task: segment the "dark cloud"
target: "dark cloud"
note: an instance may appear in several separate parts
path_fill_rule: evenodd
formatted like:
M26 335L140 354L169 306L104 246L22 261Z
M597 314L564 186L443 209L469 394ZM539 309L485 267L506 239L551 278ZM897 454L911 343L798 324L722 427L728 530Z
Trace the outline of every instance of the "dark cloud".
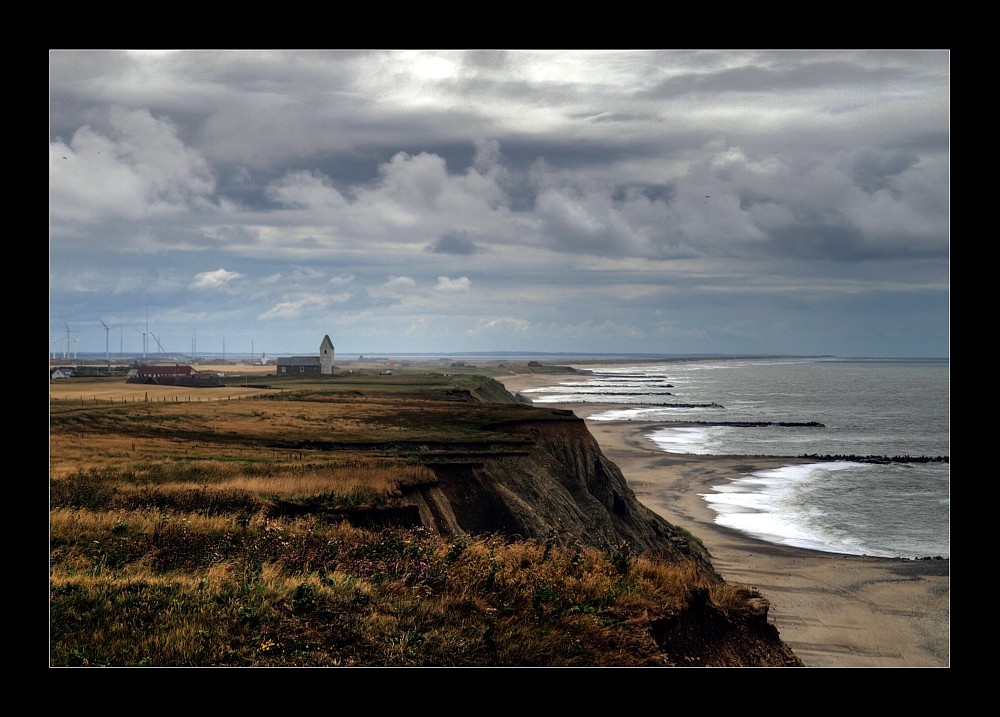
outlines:
M619 203L627 202L639 198L643 198L655 202L670 202L676 193L675 187L669 184L659 185L638 184L634 185L624 185L615 187L613 191L612 198L614 202Z
M737 339L768 323L797 328L787 335L769 334L775 353L902 355L892 336L856 330L838 337L809 327L847 325L845 311L892 317L909 326L908 301L930 329L921 348L907 338L905 351L946 356L950 238L950 53L946 51L525 51L322 50L70 51L50 51L50 311L54 332L66 321L79 324L80 350L104 350L105 331L97 319L145 326L145 312L166 346L187 345L194 322L205 336L254 336L274 352L312 352L325 332L348 352L489 350L516 340L524 350L738 352Z
M855 153L849 164L849 171L855 183L865 191L871 193L891 187L890 180L919 163L919 157L911 151L897 149L881 150L870 148L866 148Z
M471 255L482 251L468 236L466 232L460 231L451 231L444 234L427 247L428 251L435 253L462 255Z

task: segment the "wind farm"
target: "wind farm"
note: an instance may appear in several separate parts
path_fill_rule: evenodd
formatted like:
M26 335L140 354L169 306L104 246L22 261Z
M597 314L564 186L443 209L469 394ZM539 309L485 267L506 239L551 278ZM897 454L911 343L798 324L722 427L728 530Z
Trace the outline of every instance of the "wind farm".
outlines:
M77 338L71 335L78 332L71 329L68 323L64 322L65 330L65 337L63 341L63 353L62 358L67 361L70 357L69 354L69 347L71 342L77 341ZM73 361L76 361L76 355L74 351ZM53 358L55 358L55 350L53 353ZM57 343L55 339L53 343Z
M98 317L89 322L77 319L59 322L60 329L51 333L50 367L76 366L106 369L112 375L141 363L172 363L256 365L267 365L267 353L255 349L254 337L233 339L222 335L212 343L202 334L202 351L198 350L198 328L191 327L190 352L171 350L172 347L182 343L175 330L167 339L167 332L152 326L148 314L140 321L131 321L120 316L108 318ZM103 333L103 351L94 350L94 336ZM227 340L231 348L235 343L244 350L227 350ZM117 347L112 338L113 331L118 333ZM87 345L89 350L79 351L81 344Z

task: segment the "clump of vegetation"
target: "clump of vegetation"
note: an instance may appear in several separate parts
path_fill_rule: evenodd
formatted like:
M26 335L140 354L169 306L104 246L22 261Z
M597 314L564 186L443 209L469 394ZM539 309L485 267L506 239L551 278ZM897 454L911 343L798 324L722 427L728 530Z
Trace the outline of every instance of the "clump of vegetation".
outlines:
M311 516L299 519L240 518L147 510L94 511L81 508L58 508L51 515L52 551L50 589L51 664L55 666L505 666L627 666L685 664L655 639L653 623L686 610L693 586L700 586L722 604L732 599L723 587L700 573L694 564L668 566L639 557L577 545L562 548L533 541L508 542L494 536L449 539L418 529L365 530Z
M386 505L398 499L403 489L410 486L434 484L436 477L426 466L387 459L353 459L345 462L266 464L213 461L156 463L135 467L94 468L50 480L50 508L86 508L94 510L130 510L153 509L209 514L224 514L228 512L257 512L278 501L333 509L376 507Z

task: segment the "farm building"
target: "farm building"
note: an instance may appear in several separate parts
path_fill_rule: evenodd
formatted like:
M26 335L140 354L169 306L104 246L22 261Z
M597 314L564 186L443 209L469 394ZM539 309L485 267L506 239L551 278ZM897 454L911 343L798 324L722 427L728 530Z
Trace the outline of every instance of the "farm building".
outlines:
M281 357L276 360L277 375L300 374L312 374L333 375L333 369L335 350L329 335L325 335L320 345L319 356L303 356Z
M172 365L142 365L135 369L130 370L126 383L201 387L221 386L218 376L213 373L201 373L190 366L176 364Z
M173 365L141 365L135 369L129 372L129 377L138 377L142 378L155 377L190 377L198 373L192 366L175 364Z

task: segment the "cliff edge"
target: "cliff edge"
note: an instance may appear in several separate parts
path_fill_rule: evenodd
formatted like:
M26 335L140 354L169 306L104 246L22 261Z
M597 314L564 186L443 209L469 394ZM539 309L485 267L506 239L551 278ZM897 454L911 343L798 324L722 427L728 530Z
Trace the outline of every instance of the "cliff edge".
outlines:
M421 526L445 535L498 534L511 539L536 539L566 546L575 542L607 550L626 548L631 552L647 554L671 563L690 562L716 582L725 583L711 564L710 556L695 536L673 525L639 502L620 469L604 455L584 421L568 410L531 407L519 418L502 420L484 427L495 434L520 438L515 450L507 439L487 455L463 455L459 447L426 463L438 478L436 485L416 487L404 494L403 503L418 510ZM677 665L803 666L801 661L781 639L776 628L766 619L770 603L753 589L747 589L739 612L718 610L703 591L693 590L686 611L656 620L650 627L665 655ZM498 398L493 389L483 393Z
M487 456L443 456L428 463L439 481L434 485L414 488L403 497L404 504L418 506L422 526L445 535L498 533L511 539L553 540L563 546L575 541L607 550L627 543L633 551L653 554L671 560L691 559L714 574L707 552L691 535L675 527L638 501L619 468L605 457L583 420L568 411L534 407L522 420L508 420L489 427L497 433L522 437L518 450L499 448Z

